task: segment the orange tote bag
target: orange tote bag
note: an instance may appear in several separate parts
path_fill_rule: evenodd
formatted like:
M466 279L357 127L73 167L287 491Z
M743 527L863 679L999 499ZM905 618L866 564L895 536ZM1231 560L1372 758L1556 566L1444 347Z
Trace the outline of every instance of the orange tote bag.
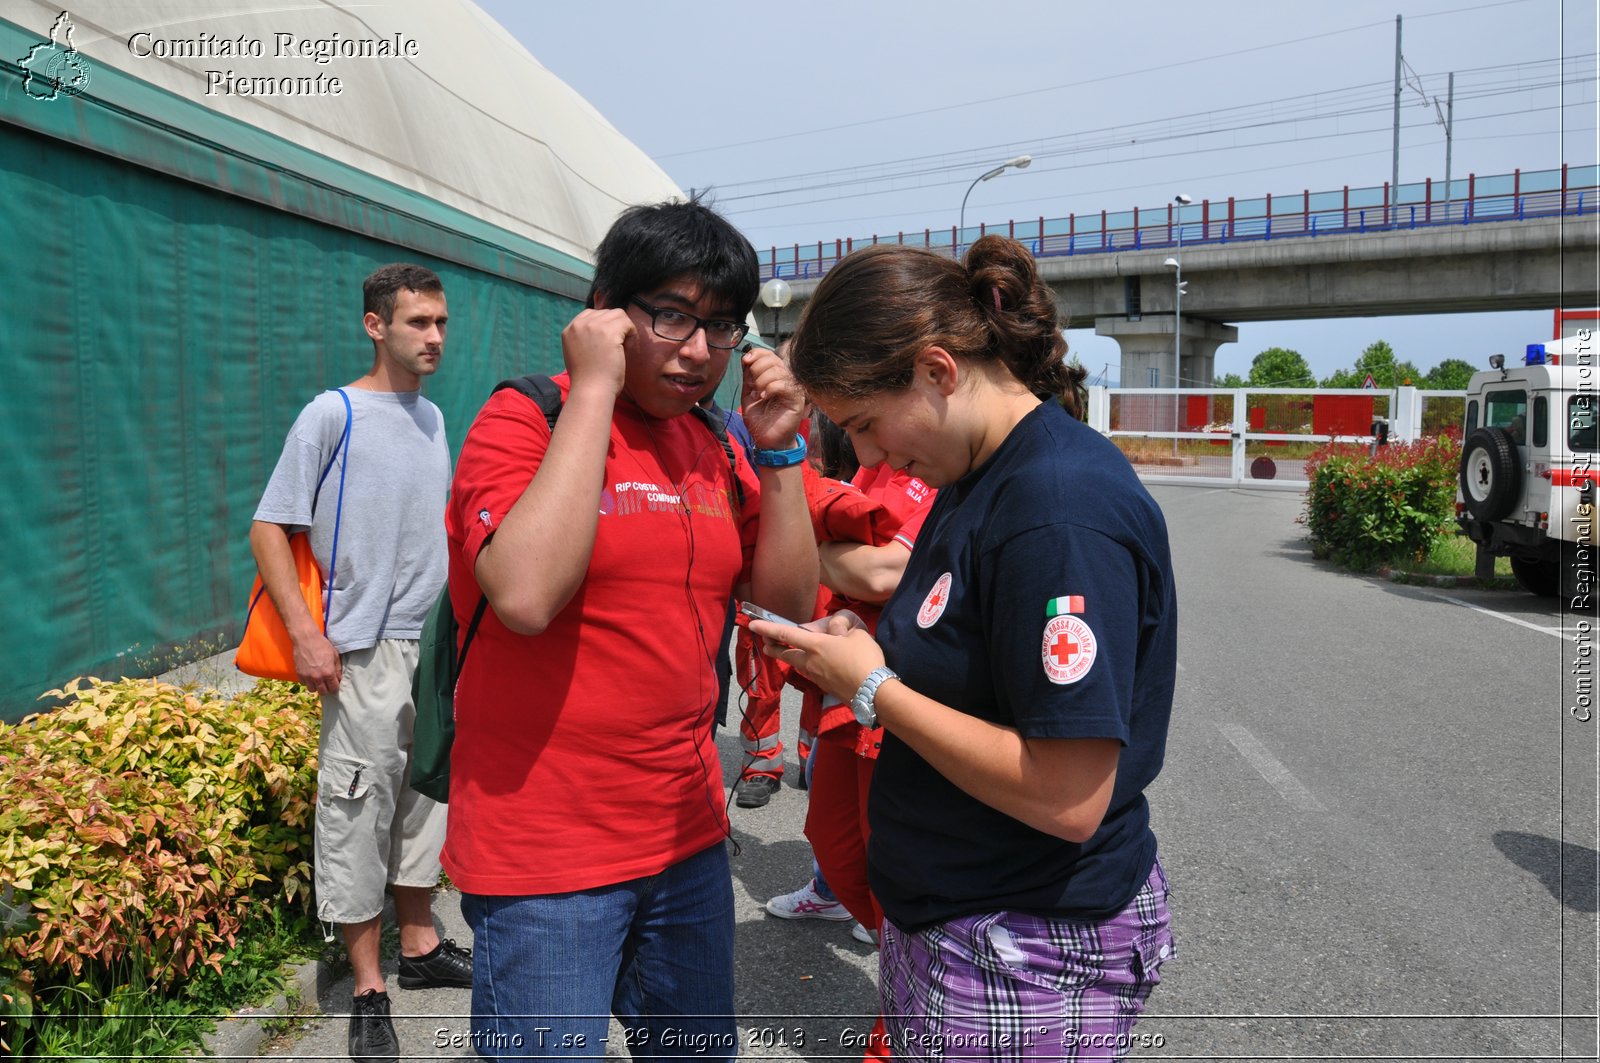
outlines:
M266 589L258 571L251 590L244 634L234 662L241 672L257 677L298 682L298 676L294 664L294 647L283 620ZM312 617L321 617L322 631L326 633L331 602L332 572L336 562L347 461L342 466L328 581L329 600L323 599L324 578L313 552L308 533L298 531L288 538L294 560L299 591ZM335 452L342 450L347 460L353 413L348 397L342 389L337 389L346 406L347 418L343 433ZM318 494L336 459L331 457L316 486ZM316 494L314 493L312 512L314 520Z
M298 681L294 663L294 647L285 625L258 572L252 587L244 634L236 655L235 664L240 671L256 677ZM301 532L290 535L289 544L294 558L299 591L313 617L322 617L325 633L327 617L324 611L322 574L314 556L308 534Z

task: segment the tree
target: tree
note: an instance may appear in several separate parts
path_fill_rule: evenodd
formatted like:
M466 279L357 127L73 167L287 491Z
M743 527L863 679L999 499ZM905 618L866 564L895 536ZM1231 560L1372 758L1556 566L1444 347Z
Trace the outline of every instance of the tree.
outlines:
M1443 361L1424 376L1420 386L1430 390L1465 390L1471 377L1477 370L1469 363L1461 359L1451 358Z
M1393 349L1386 341L1377 340L1364 350L1352 369L1338 371L1323 380L1319 386L1327 388L1359 388L1364 385L1366 376L1370 374L1377 388L1390 388L1400 385L1418 385L1423 376L1413 363L1397 360Z
M1272 346L1256 355L1252 362L1248 378L1248 385L1254 387L1292 387L1313 385L1315 380L1305 359L1296 351Z
M1247 386L1246 380L1235 373L1228 373L1214 380L1213 387L1223 389L1232 389L1243 388Z

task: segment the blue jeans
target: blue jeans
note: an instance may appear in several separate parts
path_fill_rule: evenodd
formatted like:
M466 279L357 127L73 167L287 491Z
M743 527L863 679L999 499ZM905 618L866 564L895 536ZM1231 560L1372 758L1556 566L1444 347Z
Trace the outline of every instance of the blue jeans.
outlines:
M552 895L510 896L463 895L462 911L473 932L474 982L472 993L473 1043L482 1057L499 1060L529 1057L604 1057L611 1013L626 1030L626 1047L635 1060L682 1059L731 1059L738 1054L733 1002L733 901L729 858L721 842L657 874L599 888Z

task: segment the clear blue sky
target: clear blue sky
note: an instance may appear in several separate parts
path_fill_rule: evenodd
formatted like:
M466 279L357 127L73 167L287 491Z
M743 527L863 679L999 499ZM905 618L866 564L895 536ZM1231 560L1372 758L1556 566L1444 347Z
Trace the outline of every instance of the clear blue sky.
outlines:
M688 7L621 0L605 5L479 0L541 62L573 87L685 188L715 188L718 204L759 247L952 225L971 179L1006 158L1028 152L1037 162L976 187L967 205L968 224L1133 208L1160 209L1177 193L1218 200L1383 184L1391 174L1395 15L1401 15L1408 85L1402 97L1401 183L1445 176L1445 137L1431 100L1444 101L1447 73L1456 72L1454 177L1592 164L1597 160L1596 6L1592 0L1356 0L1334 5L1235 0L1214 5L1039 3L1034 0L814 0L798 4L703 2ZM1382 338L1424 371L1446 357L1473 362L1548 337L1551 314L1541 311L1246 324L1217 354L1216 371L1245 373L1254 354L1274 344L1299 350L1320 377L1351 364L1365 345ZM1093 373L1120 360L1115 341L1077 330L1068 334L1072 349Z

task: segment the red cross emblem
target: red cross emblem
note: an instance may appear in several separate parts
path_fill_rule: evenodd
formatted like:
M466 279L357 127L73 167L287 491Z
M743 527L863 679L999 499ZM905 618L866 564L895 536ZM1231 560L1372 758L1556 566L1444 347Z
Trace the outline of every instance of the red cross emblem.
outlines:
M920 607L917 619L918 626L925 629L930 627L940 619L947 603L953 579L952 573L946 571L938 579Z
M1094 662L1097 646L1093 632L1082 619L1074 615L1052 617L1046 624L1041 653L1044 670L1051 682L1062 685L1075 683L1088 673Z
M1073 656L1081 648L1068 635L1064 634L1057 637L1050 651L1059 663L1064 666L1069 666Z

